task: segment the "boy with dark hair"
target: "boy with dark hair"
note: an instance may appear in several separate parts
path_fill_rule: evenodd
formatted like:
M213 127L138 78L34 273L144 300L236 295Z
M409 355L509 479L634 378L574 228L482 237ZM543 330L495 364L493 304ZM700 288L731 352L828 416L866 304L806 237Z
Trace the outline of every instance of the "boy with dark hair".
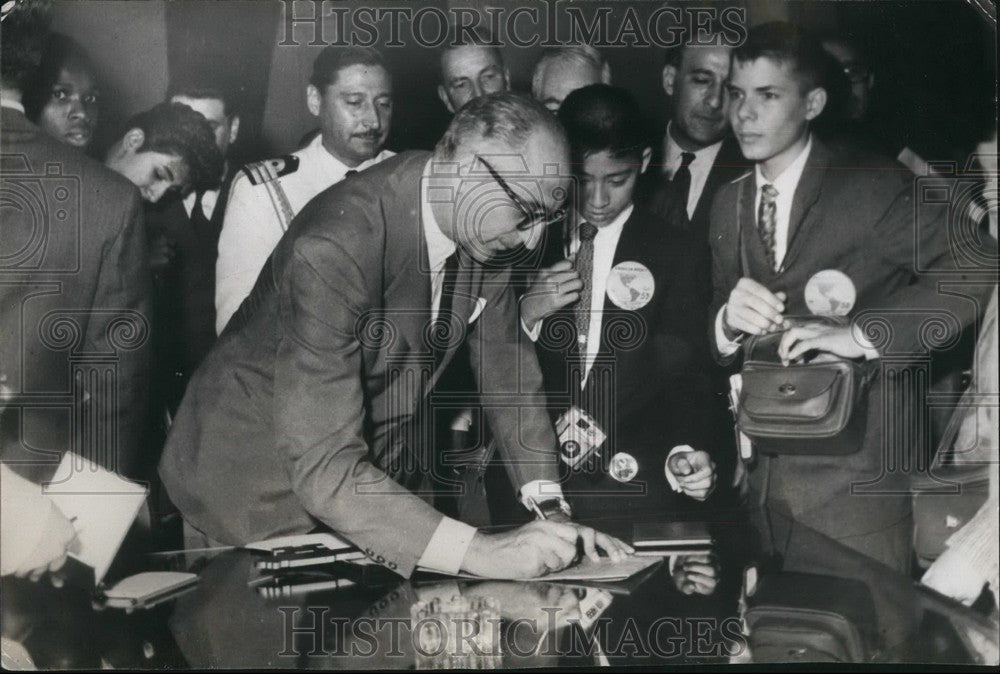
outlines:
M705 250L692 235L680 232L664 237L663 222L633 204L634 185L652 156L637 104L625 90L598 83L578 90L566 97L558 115L568 134L577 181L576 226L551 236L547 260L559 260L541 270L520 303L523 327L536 344L560 441L568 497L577 516L598 517L613 511L654 514L677 505L672 490L702 501L714 488L715 465L708 451L714 449L711 396L703 369L705 348L702 328L707 302L707 279L702 278ZM594 429L586 440L576 435L577 428Z
M946 333L973 318L976 302L936 292L936 279L920 269L942 269L947 251L938 213L914 202L913 182L895 168L873 157L835 153L811 134L811 125L827 104L821 46L787 23L770 23L752 28L745 44L734 51L729 87L731 124L745 156L756 163L755 169L720 189L712 211L714 349L724 365L737 359L745 336L784 330L778 354L787 364L822 353L850 359L876 359L888 353L895 356L893 367L907 368L897 357L927 352L920 335L923 325L947 312ZM763 441L755 446L756 463L751 466L750 486L778 512L904 572L910 564L912 527L908 475L899 467L910 463L886 443L900 442L899 452L913 452L917 428L891 434L885 425L914 417L918 411L910 390L904 393L875 377L866 405L854 412L866 416L865 438L845 456L778 454ZM889 324L891 336L876 347L865 339L864 326ZM799 320L792 325L791 317L808 317L816 313L842 321Z
M139 188L144 200L154 204L169 190L181 191L189 186L197 188L218 186L222 168L222 156L216 145L213 131L204 117L184 104L162 103L136 115L126 125L127 131L111 147L106 155L105 165L128 179Z

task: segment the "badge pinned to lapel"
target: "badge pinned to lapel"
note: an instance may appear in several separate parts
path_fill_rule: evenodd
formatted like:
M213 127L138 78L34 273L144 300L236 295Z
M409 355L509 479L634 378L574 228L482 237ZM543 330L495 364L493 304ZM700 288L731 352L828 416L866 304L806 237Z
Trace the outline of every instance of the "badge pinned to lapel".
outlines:
M655 289L655 281L652 273L645 265L634 261L625 261L614 266L610 272L607 281L607 295L615 305L622 309L635 311L642 308L652 299Z
M818 272L811 277L805 287L804 293L806 304L812 314L822 316L847 316L855 304L857 296L857 292L853 281L843 272L833 269L827 269Z

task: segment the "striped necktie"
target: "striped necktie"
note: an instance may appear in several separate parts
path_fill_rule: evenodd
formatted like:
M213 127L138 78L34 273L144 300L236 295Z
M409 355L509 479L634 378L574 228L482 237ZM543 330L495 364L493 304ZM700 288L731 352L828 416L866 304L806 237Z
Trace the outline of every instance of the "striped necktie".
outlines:
M575 323L577 331L577 342L583 352L588 338L590 320L590 309L592 293L592 275L594 248L594 239L598 230L594 225L584 222L579 227L580 245L577 255L575 266L583 285L575 311Z
M776 199L779 192L770 184L764 184L762 190L757 221L758 232L765 249L769 266L774 271L778 270L776 259L775 241L776 231Z

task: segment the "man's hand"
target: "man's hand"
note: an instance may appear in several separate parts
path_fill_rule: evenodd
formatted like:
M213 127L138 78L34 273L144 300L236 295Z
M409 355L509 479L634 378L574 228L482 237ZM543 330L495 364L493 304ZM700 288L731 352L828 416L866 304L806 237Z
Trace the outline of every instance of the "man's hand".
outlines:
M493 534L477 532L462 563L463 570L476 575L499 579L515 579L532 578L564 569L576 560L578 540L582 542L584 553L595 562L599 559L598 548L602 549L613 561L619 561L634 551L631 547L617 539L582 525L545 520L532 522L508 532Z
M575 302L579 299L583 284L570 259L564 259L538 272L535 279L522 298L521 303L521 318L527 327L533 330L537 323L553 313Z
M76 532L71 522L56 507L51 507L49 515L45 523L41 540L31 553L13 573L18 577L27 577L34 582L47 572L56 572L66 563L68 552L77 539ZM61 586L61 580L53 575L53 585Z
M680 556L673 566L672 577L677 590L687 595L698 594L707 596L713 594L718 583L719 570L717 561L714 555L706 554Z
M700 450L690 452L679 452L670 457L667 462L667 468L676 479L684 494L699 501L705 500L713 491L716 479L716 465L707 452Z
M731 292L725 308L722 323L728 339L735 340L741 333L757 335L782 329L785 323L784 316L786 295L782 292L775 294L754 280L745 277L740 279Z
M782 337L777 353L785 365L802 358L809 350L829 353L848 359L858 358L865 355L865 348L855 338L850 325L838 326L821 323L811 323L790 328Z

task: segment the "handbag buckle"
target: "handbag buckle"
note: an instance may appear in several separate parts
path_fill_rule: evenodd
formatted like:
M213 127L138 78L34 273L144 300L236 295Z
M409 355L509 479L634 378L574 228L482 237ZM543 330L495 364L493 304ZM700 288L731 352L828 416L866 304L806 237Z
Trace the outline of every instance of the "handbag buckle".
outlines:
M794 395L797 389L795 385L789 382L784 382L786 383L781 384L778 389L780 393L787 396Z

